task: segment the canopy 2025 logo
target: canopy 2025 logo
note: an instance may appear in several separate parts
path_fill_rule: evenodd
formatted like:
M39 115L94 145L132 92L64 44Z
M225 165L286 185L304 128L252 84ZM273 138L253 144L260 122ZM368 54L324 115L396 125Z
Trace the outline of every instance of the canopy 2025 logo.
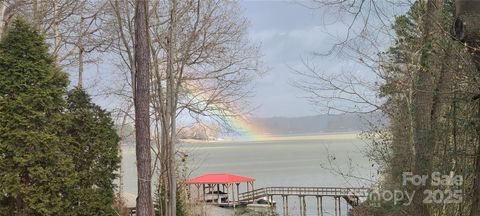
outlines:
M439 172L434 172L430 175L415 175L411 172L404 172L402 175L403 179L402 183L405 189L401 190L374 190L370 192L368 198L371 204L378 207L383 203L389 202L393 201L393 205L403 205L407 206L411 204L415 196L423 196L423 203L428 204L448 204L461 203L463 200L463 190L459 188L463 185L463 176L459 175L455 175L453 171L448 175L443 175ZM431 189L419 190L416 188L426 186L428 182Z

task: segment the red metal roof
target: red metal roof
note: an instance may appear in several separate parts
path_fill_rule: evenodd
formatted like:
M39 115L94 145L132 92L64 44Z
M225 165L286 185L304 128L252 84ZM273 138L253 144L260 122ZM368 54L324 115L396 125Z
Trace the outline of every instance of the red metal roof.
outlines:
M224 173L226 174L208 174L197 177L186 181L186 184L223 184L232 183L249 182L256 181L254 180L256 179L247 177L229 174Z

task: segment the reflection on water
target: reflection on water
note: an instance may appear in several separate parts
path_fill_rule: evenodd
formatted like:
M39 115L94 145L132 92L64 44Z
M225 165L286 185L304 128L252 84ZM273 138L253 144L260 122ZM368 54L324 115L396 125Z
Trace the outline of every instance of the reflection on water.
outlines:
M239 142L223 142L196 144L183 144L178 147L189 155L188 165L192 172L192 177L208 173L229 173L251 177L256 179L255 188L270 186L321 186L350 187L369 186L367 182L362 182L357 179L344 177L324 168L327 167L336 169L366 178L372 178L372 174L377 172L371 167L371 163L363 154L367 143L358 139L348 137L344 139L295 139L254 142L245 141ZM136 194L135 152L127 149L124 153L125 177L125 185L124 190ZM315 198L307 199L307 212L316 213ZM295 197L291 197L289 211L294 212L298 207L298 201ZM332 199L325 198L324 204L327 211L332 212L334 203ZM277 196L278 210L282 211L281 198ZM342 211L346 214L346 206L342 206Z

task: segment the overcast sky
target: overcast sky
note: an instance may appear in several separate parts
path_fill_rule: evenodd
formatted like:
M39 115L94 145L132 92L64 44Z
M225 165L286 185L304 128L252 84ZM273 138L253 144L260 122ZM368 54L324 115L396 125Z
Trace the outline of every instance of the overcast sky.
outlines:
M292 68L299 70L306 70L301 61L308 58L310 62L314 62L318 69L328 73L334 74L345 69L352 71L358 70L364 75L364 71L358 69L359 65L350 59L336 56L321 57L313 55L314 52L324 53L331 49L333 45L345 38L349 24L351 23L352 17L336 14L333 9L309 9L297 1L265 0L240 0L240 5L242 9L242 13L250 23L248 35L252 43L259 45L262 56L263 67L268 69L267 73L253 82L254 96L250 100L250 106L255 108L252 112L253 116L260 117L270 117L281 116L288 117L320 114L318 107L314 107L305 99L306 93L292 85L292 81L299 78ZM94 98L95 102L108 109L118 107L121 101L116 103L114 98L97 93L96 86L105 86L110 87L123 82L124 78L121 72L110 64L99 64L86 66L85 83ZM72 87L77 81L76 69L71 73ZM303 3L310 3L313 1L303 1ZM108 56L103 61L108 62Z
M308 59L309 63L315 65L316 70L329 75L346 74L353 75L364 82L373 83L381 82L375 73L368 68L358 62L358 55L343 51L337 55L321 56L312 53L326 53L336 44L346 39L348 33L349 45L359 49L363 54L374 57L380 52L386 51L392 42L391 27L397 15L404 14L410 5L407 1L405 3L385 1L375 1L375 7L382 12L371 12L372 8L371 2L363 7L359 16L354 21L354 15L340 12L334 7L329 7L318 9L319 4L313 4L311 0L269 0L241 0L240 3L244 10L244 15L250 22L249 36L254 43L260 44L263 60L269 72L254 83L256 93L252 101L253 105L258 107L252 114L259 117L288 116L303 116L324 113L325 109L315 107L306 100L306 93L292 85L292 81L300 79L292 68L301 71L307 70L302 63L302 59ZM382 99L376 98L376 91L365 87L363 97L376 102ZM359 35L368 37L370 41L355 38ZM350 106L337 101L335 106ZM357 108L362 111L369 110L368 107ZM306 3L318 8L305 7Z
M301 90L292 86L292 80L298 78L291 68L302 69L302 58L313 58L313 52L323 52L331 48L337 40L331 32L340 31L345 27L342 23L324 19L325 15L320 9L314 10L292 1L241 1L245 16L250 22L249 34L252 41L260 45L263 56L262 60L268 69L268 73L255 82L255 96L251 99L252 105L259 107L253 111L253 115L261 117L284 116L300 116L318 114L313 106L304 98L305 93ZM314 60L322 65L322 70L336 69L339 65L330 63L331 59L318 57Z

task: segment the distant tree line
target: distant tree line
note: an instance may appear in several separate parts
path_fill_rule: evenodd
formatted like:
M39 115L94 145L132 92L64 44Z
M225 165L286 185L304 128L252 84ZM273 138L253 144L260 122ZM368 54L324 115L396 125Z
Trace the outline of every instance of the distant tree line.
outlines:
M328 114L312 116L294 117L282 117L256 118L255 121L256 125L264 129L269 133L277 135L298 134L332 133L333 132L360 132L369 129L368 122L381 122L386 123L386 118L379 112L374 112L360 115L348 113Z

